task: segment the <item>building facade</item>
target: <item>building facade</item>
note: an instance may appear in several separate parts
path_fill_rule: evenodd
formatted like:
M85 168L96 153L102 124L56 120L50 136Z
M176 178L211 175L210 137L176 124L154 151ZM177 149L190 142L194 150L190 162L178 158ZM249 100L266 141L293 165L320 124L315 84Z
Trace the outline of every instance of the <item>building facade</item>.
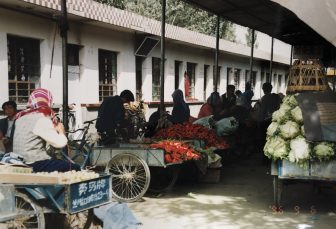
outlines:
M150 109L147 113L147 117L155 110L160 98L160 44L155 45L160 35L160 22L88 0L78 1L70 0L68 6L69 16L68 47L69 103L76 103L76 113L78 126L83 121L96 117L96 112L100 103L105 97L118 94L124 89L128 89L142 98L149 105ZM38 0L7 1L0 5L0 104L10 99L16 101L20 107L24 107L30 93L34 88L43 87L52 91L55 104L62 104L62 43L59 33L60 2L56 0L50 1ZM178 88L185 92L193 116L197 116L200 107L213 90L214 61L215 53L215 38L174 26L167 25L164 97L169 111L172 102L171 93ZM250 67L250 47L220 39L219 73L218 90L221 94L225 93L227 84L234 84L238 90L244 91L245 83L251 81L255 95L253 99L259 99L262 95L261 85L267 81L272 83L275 93L285 93L286 84L290 54L288 45L281 43L275 47L272 77L269 73L270 50L255 49L253 73L249 75ZM185 88L185 80L188 80L189 87ZM276 49L282 50L278 55Z

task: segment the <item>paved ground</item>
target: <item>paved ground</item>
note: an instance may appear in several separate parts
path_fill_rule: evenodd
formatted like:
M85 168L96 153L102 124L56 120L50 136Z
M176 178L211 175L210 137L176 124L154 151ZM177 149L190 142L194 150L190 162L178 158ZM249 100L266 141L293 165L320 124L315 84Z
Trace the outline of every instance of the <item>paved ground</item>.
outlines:
M221 175L221 181L217 184L207 184L195 183L179 184L168 194L158 197L144 197L144 201L129 204L135 215L143 224L142 228L146 229L157 228L162 229L167 228L171 229L188 228L223 228L227 229L236 228L248 229L253 228L272 228L287 229L294 228L303 229L307 228L328 229L332 229L336 228L336 185L328 188L323 188L321 193L317 193L311 184L303 183L284 186L282 206L282 212L272 211L273 199L272 177L269 174L269 166L262 165L260 160L255 155L238 163L229 163L223 167Z

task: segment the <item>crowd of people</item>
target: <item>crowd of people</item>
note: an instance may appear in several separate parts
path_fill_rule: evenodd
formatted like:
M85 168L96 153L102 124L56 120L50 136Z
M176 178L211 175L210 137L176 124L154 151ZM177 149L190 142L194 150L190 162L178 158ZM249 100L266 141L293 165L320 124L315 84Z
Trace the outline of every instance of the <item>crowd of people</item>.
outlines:
M52 108L53 100L51 93L45 89L40 88L34 90L31 94L28 101L27 109L18 112L16 103L12 101L5 102L2 106L6 118L0 119L0 139L4 144L4 153L12 152L23 160L27 164L31 166L35 172L44 171L58 171L79 170L79 166L65 161L53 158L47 153L47 146L51 145L56 148L61 148L66 146L67 142L63 124L58 121ZM183 93L179 88L172 93L173 103L173 108L171 114L164 110L159 109L151 115L147 124L147 129L146 136L151 137L158 130L158 126L162 125L162 118L167 123L173 124L182 123L210 116L216 122L224 118L233 117L237 119L242 130L245 131L248 127L247 123L252 120L256 124L259 134L259 151L263 145L266 138L266 130L271 121L272 113L280 108L281 98L278 94L271 93L273 86L269 83L264 83L262 88L264 92L264 96L252 106L252 99L254 95L251 85L247 83L244 93L236 89L234 85L228 85L225 93L221 95L217 92L213 92L201 107L199 112L197 118L191 117L189 107L185 100ZM127 129L129 124L125 115L125 111L124 104L134 101L134 96L132 92L128 90L124 90L118 95L106 98L102 103L99 109L96 125L97 132L101 135L106 144L113 143L117 136L124 135L117 130Z

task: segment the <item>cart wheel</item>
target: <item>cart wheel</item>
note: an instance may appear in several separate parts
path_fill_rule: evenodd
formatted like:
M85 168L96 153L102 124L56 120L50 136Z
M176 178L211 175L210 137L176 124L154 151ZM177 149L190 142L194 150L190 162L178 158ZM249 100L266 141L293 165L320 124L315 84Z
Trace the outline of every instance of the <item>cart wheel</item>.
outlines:
M42 208L33 202L26 194L20 193L16 193L15 195L17 212L22 215L17 217L12 221L8 222L7 227L7 228L11 228L15 229L19 228L40 229L45 229L45 220Z
M281 202L282 188L282 183L281 179L278 178L278 176L273 176L273 187L274 199L274 203L277 209L281 206Z
M132 202L136 201L142 197L146 192L148 188L150 181L150 171L148 166L145 161L141 158L133 154L127 153L123 153L115 156L110 160L106 168L107 172L111 173L112 183L112 193L115 199L124 202Z
M169 166L165 168L159 167L150 167L151 175L151 179L149 189L150 192L155 193L163 193L167 192L171 190L175 184L178 177L178 175L180 171L180 167L178 166Z

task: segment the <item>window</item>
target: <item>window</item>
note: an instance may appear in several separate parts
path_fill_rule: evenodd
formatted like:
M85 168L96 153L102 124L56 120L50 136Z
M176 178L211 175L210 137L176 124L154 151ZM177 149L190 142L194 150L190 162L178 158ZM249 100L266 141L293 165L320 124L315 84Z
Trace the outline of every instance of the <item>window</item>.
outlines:
M270 74L268 73L266 73L266 82L267 82L271 83Z
M99 50L98 57L99 55L99 101L103 101L104 99L105 98L116 94L117 90L117 53L115 52L104 50Z
M159 58L153 57L152 60L152 97L153 101L159 101L160 99L160 65L161 59Z
M265 72L261 72L260 75L261 76L260 78L261 86L265 81Z
M191 63L187 62L187 70L185 76L185 87L186 87L188 81L189 85L189 88L185 88L185 95L186 98L194 98L195 96L195 79L196 65L195 63Z
M281 85L282 79L282 75L278 75L278 79L277 90L278 94L279 93L281 89L281 87L282 83Z
M179 88L180 74L180 67L182 63L181 61L175 61L175 70L174 68L175 74L175 90Z
M227 68L227 85L232 84L233 78L233 72L232 68Z
M210 66L208 65L204 65L204 83L203 87L204 89L204 93L203 98L204 96L204 100L205 102L207 98L206 94L207 96L206 90L207 92L207 85L208 77L208 73Z
M28 98L30 94L35 88L39 86L40 78L40 40L34 39L19 37L9 35L7 38L8 54L8 65L9 99L19 104L24 104L28 102Z
M233 83L237 91L239 89L240 83L240 76L241 70L239 69L234 69L234 79Z
M137 56L136 57L136 97L137 101L140 101L142 98L142 69L143 57Z
M79 52L80 46L72 44L68 44L67 47L67 51L68 51L67 55L68 59L67 58L68 64L68 65L75 66L79 66Z
M257 72L256 71L252 71L252 76L250 76L250 72L251 71L247 70L245 72L245 85L247 82L251 82L250 83L252 87L252 91L255 88L256 84L256 76ZM263 82L263 78L262 81L260 82Z
M278 79L277 74L273 74L272 82L271 83L274 89L277 90L277 84L278 80L276 79Z
M288 83L289 74L287 73L285 76L285 87L287 87Z

